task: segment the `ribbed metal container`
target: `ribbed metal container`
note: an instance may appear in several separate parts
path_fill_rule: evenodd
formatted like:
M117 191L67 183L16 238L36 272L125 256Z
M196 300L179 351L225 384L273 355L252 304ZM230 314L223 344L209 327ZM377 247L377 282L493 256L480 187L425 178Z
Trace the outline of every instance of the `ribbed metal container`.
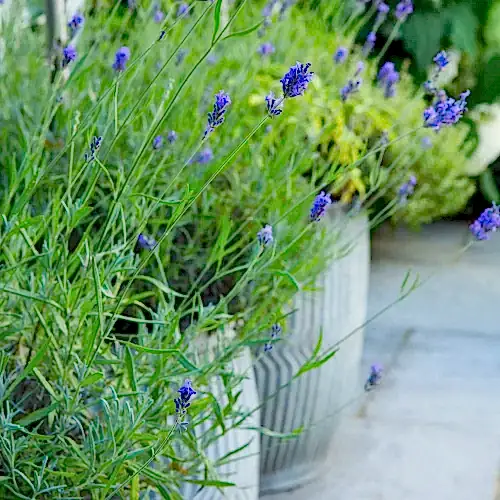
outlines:
M348 217L341 209L334 207L326 215L322 223L331 225L333 231L341 228L340 247L346 244L351 247L350 253L332 260L323 274L318 277L315 292L299 292L295 297L293 307L296 311L290 318L283 341L276 344L268 355L259 357L255 370L260 400L266 401L261 410L261 426L280 433L288 433L302 426L306 429L298 438L287 440L263 435L261 439L261 494L283 491L298 487L311 481L324 470L326 458L333 434L341 416L348 410L360 389L359 370L363 344L363 329L359 330L340 345L338 353L320 368L309 371L280 391L276 397L266 400L278 391L279 386L289 381L312 353L321 331L323 332L323 351L337 343L366 321L369 268L369 228L367 218L363 215Z

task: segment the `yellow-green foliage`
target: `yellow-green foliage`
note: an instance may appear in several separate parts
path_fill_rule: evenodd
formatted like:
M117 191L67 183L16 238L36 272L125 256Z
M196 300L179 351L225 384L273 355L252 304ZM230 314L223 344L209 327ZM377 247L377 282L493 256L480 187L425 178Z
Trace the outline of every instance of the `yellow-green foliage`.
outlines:
M365 81L359 93L352 96L344 103L340 100L339 87L344 84L335 76L335 85L318 75L315 85L315 92L310 94L311 130L322 130L319 140L320 150L336 168L337 163L346 168L346 175L350 181L359 177L359 167L363 173L363 180L367 190L374 187L370 185L372 170L376 168L375 155L360 162L369 148L377 144L383 134L387 133L390 144L384 155L379 174L384 181L377 189L385 191L385 199L393 198L400 184L404 182L410 173L418 178L418 187L405 208L397 212L395 217L413 225L427 222L460 212L465 206L475 189L474 183L466 174L467 156L463 144L468 128L461 124L437 132L422 128L422 112L428 105L408 74L403 73L397 88L397 95L390 99L385 98L382 89L377 87L374 67L367 67L364 74ZM355 62L351 62L347 68L338 68L345 80L354 69ZM429 137L433 147L426 151L422 146L423 137ZM361 187L358 191L362 198L364 193Z
M316 144L322 160L330 163L332 172L344 171L343 177L323 175L323 180L336 179L329 187L348 201L356 191L363 198L365 191L388 200L393 199L399 186L412 173L418 178L418 185L415 194L404 208L394 216L413 225L432 221L461 211L475 190L474 183L466 174L467 156L463 143L468 127L462 124L442 130L438 133L422 127L422 113L429 104L406 71L402 70L395 97L386 100L376 81L376 61L367 61L362 75L364 82L359 93L353 95L345 103L340 100L340 90L355 71L357 62L363 59L359 49L355 48L350 35L339 36L334 30L329 31L318 17L308 17L302 13L284 21L265 41L272 41L276 47L276 54L260 68L255 68L255 92L249 101L259 112L262 108L262 94L272 88L278 94L273 76L279 78L290 61L313 62L314 79L307 93L300 100L307 100L308 106L302 104L299 114L292 99L286 103L286 110L276 121L282 129L301 120L308 140ZM373 155L362 161L368 150L378 143L385 132L392 142L384 155L380 170L377 169L378 157ZM348 47L350 53L345 64L335 65L332 56L338 46ZM430 137L433 147L425 152L421 146L424 136ZM285 60L280 47L291 39L295 42L287 47ZM380 184L372 185L375 172Z

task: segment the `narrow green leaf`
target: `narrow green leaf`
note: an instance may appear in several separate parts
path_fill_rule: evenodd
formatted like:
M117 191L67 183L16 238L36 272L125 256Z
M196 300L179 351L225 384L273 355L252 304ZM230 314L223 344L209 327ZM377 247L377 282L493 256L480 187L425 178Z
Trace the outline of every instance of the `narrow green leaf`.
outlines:
M321 349L322 344L323 340L323 330L321 327L318 340L314 349L312 357L315 358L317 357Z
M65 310L61 305L54 301L33 293L25 290L13 289L9 287L0 287L0 292L2 291L25 298L45 303L45 304L50 305L60 310Z
M56 394L52 386L51 385L44 376L38 369L39 368L34 368L33 371L35 375L36 375L40 382L47 391L56 401L59 399Z
M219 466L228 463L228 458L229 458L239 453L245 449L252 443L253 439L248 442L240 447L229 452L216 461L216 465Z
M400 288L400 293L403 293L409 279L411 274L411 272L409 269L406 273Z
M103 378L103 373L99 372L95 372L85 377L81 383L81 387L83 387L91 385Z
M233 37L241 37L251 33L257 30L261 25L263 21L260 21L260 22L247 29L232 33L224 37L222 40L226 40Z
M288 433L284 433L276 432L266 428L262 427L250 427L246 429L248 429L257 431L262 434L270 437L282 439L293 439L299 436L303 431L303 426L302 426L295 429Z
M221 428L223 433L225 433L225 429L224 416L223 416L221 408L217 400L214 395L210 393L211 399L211 403L212 407L216 420L218 424Z
M294 276L289 272L285 270L274 269L270 269L270 272L272 272L275 274L288 278L289 280L294 286L297 291L300 291L300 285Z
M135 372L135 368L132 354L129 346L125 346L125 362L127 370L128 378L131 388L135 391L137 391L137 386Z
M96 297L99 325L93 329L90 341L88 341L86 349L86 360L88 361L91 357L94 346L95 341L99 334L100 331L102 335L104 331L104 314L102 296L102 292L100 278L95 258L92 258L92 269L95 295Z
M142 197L153 200L154 201L161 205L177 205L181 203L185 200L166 200L150 195L139 193L135 193L130 196L138 197Z
M182 297L182 298L186 297L186 295L176 292L170 288L164 283L152 277L144 275L139 275L135 277L135 280L141 279L140 280L148 282L152 284L165 293L165 294L178 297Z
M176 356L179 362L183 367L192 371L200 371L200 369L193 364L186 356L177 349L165 348L167 349L159 349L143 346L126 341L122 341L118 340L120 342L125 345L126 345L135 350L141 352L158 355L165 354L172 354Z
M50 413L59 407L59 402L55 402L50 405L44 408L39 409L23 417L16 421L16 423L22 426L25 426L43 419Z
M212 41L212 45L214 45L217 33L218 33L220 25L221 12L222 4L222 0L217 0L215 7L214 14L214 27Z
M188 483L195 484L204 486L217 487L228 487L235 486L235 483L228 482L215 480L205 479L207 480L189 479L187 478L183 480Z

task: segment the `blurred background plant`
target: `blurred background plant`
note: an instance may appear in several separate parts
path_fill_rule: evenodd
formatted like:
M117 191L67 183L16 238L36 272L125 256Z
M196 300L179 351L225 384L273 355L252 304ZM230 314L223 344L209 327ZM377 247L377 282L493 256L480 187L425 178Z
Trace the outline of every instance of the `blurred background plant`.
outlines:
M462 213L467 217L478 214L487 202L500 201L500 164L498 160L500 148L496 139L500 130L498 102L500 93L500 3L496 0L481 0L474 2L462 0L414 0L415 11L402 26L399 34L388 49L387 56L399 66L404 66L409 61L408 68L418 85L423 84L429 77L432 57L443 48L448 50L450 63L440 80L442 86L452 93L457 93L466 88L472 89L468 107L474 112L463 121L469 127L467 154L469 161L460 160L461 171L472 179L479 188L478 192L465 208L462 200L471 196L471 190L468 186L460 203L455 203L439 215L458 215ZM392 24L388 19L379 30L380 36L377 42L380 46L391 36ZM328 8L326 2L309 0L302 3L314 8ZM364 40L371 29L369 24L359 31L358 42ZM388 3L392 9L398 3L394 0ZM357 4L354 0L347 8L354 9ZM426 194L431 197L431 190Z

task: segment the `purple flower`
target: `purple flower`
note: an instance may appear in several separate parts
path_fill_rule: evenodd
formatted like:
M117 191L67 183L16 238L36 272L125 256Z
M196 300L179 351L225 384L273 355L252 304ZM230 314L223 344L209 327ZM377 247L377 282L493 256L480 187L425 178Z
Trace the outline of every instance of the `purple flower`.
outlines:
M282 103L284 99L276 99L272 91L265 98L267 111L268 113L271 117L278 116L282 113L283 110L279 107Z
M78 29L82 27L84 23L84 17L81 13L77 12L72 17L68 23L68 26L70 29L73 37L78 30Z
M268 42L267 42L265 43L264 43L259 47L258 52L261 56L266 56L271 54L275 52L275 48L272 43Z
M160 134L153 139L153 149L156 150L160 149L162 147L163 143L163 138Z
M295 2L295 0L283 0L282 3L279 14L280 15L280 19L282 19L286 12L290 7L292 7Z
M380 84L384 90L384 96L387 98L393 97L395 94L395 85L399 80L399 73L395 69L395 65L391 62L386 62L380 69L377 77Z
M399 188L398 194L400 203L404 204L405 203L407 202L408 197L414 193L414 190L417 183L417 180L415 176L411 175L408 181Z
M231 103L230 96L224 91L222 90L215 95L215 101L212 113L208 113L208 122L207 126L205 130L204 137L211 133L219 126L224 122L227 109Z
M373 389L377 385L380 383L382 376L383 369L382 365L376 363L371 366L369 376L366 382L364 387L365 391L369 391Z
M178 389L179 397L174 400L177 417L176 423L178 424L181 430L185 430L187 426L187 422L184 419L190 406L190 398L198 393L192 388L190 379L186 379L183 385Z
M394 63L390 62L385 62L380 69L378 73L377 78L380 82L385 80L391 73L395 72L395 67Z
M177 12L177 17L181 17L186 15L189 11L189 6L187 3L183 2L179 4Z
M310 222L318 222L326 213L327 208L332 204L332 202L330 194L326 194L322 190L321 193L317 195L310 210Z
M474 223L469 226L469 228L476 240L488 240L492 232L494 232L500 228L500 208L494 203L491 207L485 209Z
M357 92L358 92L363 80L359 78L355 80L352 79L348 80L347 84L342 88L340 93L342 101L346 101L349 97L351 95Z
M213 160L214 156L211 148L209 147L205 147L197 156L196 161L201 164L205 164L208 163Z
M126 69L126 65L130 58L130 49L125 46L118 49L115 55L115 61L112 66L115 71L120 72L124 71Z
M348 53L348 49L344 47L339 47L336 51L333 57L335 63L338 64L342 64L346 60Z
M370 32L367 37L363 48L363 52L365 56L369 55L370 53L373 49L375 45L376 39L376 35L374 32Z
M262 16L265 17L270 17L272 14L274 7L278 2L280 0L269 0L267 4L265 6L262 11Z
M267 352L271 350L273 346L272 345L272 341L277 339L277 337L281 334L282 330L280 325L276 323L272 325L271 330L271 341L266 343L264 346L264 352Z
M209 63L211 65L215 64L217 61L217 56L214 54L209 54L207 57L207 63Z
M155 10L153 18L155 23L161 23L164 19L165 15L159 8Z
M310 72L309 70L311 63L303 64L298 61L294 67L293 65L280 81L282 83L283 95L286 98L291 98L303 95L307 88L310 81L312 80L314 73Z
M445 51L441 51L434 57L433 61L435 62L438 69L441 70L450 63L446 52Z
M257 234L257 238L259 243L264 246L270 246L273 242L274 238L273 237L273 233L272 226L268 224L267 223Z
M404 22L410 14L412 14L414 9L413 6L412 0L402 0L397 4L395 12L395 16L399 21Z
M85 153L85 161L94 161L96 158L96 154L100 147L102 142L102 137L100 136L94 136L92 139L90 146L90 153Z
M463 92L457 100L447 96L445 91L442 90L438 92L436 102L430 107L425 110L423 115L425 127L432 128L438 131L444 126L450 126L457 123L467 109L467 98L470 94L470 91Z
M386 14L388 13L390 9L388 5L382 1L381 0L378 4L377 9L378 12L382 14Z
M167 138L168 142L171 144L173 144L177 139L177 133L173 130L172 130L168 133Z
M63 66L66 66L75 60L76 60L77 56L77 52L74 46L73 45L69 45L63 49Z
M146 235L142 234L139 234L137 242L139 246L143 249L150 250L150 251L154 249L157 243L155 239Z

